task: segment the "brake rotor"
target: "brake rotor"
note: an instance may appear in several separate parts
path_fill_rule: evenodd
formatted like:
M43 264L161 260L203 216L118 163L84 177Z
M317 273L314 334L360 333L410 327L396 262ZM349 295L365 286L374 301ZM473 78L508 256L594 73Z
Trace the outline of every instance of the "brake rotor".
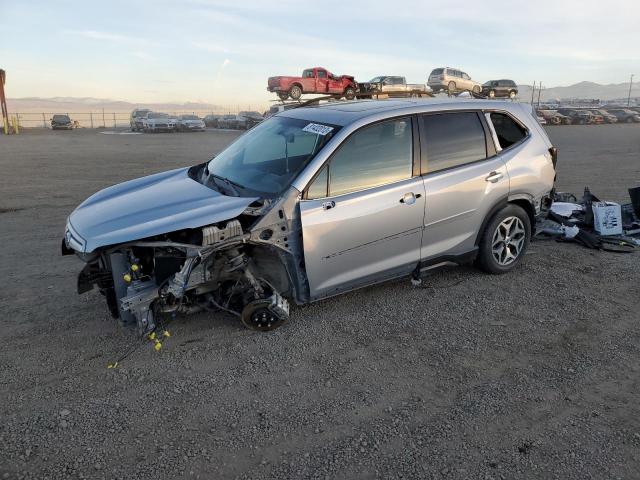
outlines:
M284 323L288 318L277 314L270 309L271 304L271 300L256 300L246 305L242 311L241 320L246 327L253 330L262 331L268 331L276 329Z

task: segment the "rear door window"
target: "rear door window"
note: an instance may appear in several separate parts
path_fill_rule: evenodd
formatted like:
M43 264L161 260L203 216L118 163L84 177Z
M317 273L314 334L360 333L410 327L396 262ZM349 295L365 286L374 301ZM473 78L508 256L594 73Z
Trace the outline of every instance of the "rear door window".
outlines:
M460 112L458 113L428 114L421 117L421 128L424 140L423 157L426 157L426 169L423 161L423 168L427 174L479 161L487 158L486 141L484 129L477 112Z
M501 148L504 149L508 148L524 139L527 135L527 130L508 115L504 113L492 112L490 118L497 136Z

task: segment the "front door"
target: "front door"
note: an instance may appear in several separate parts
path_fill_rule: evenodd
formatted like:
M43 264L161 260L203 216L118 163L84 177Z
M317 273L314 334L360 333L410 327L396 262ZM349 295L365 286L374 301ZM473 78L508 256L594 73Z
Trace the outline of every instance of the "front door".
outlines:
M311 298L315 299L410 272L415 268L419 260L424 210L424 189L422 177L414 175L414 157L411 117L387 121L363 128L352 135L339 147L306 190L300 205L306 270L309 282Z
M461 255L474 250L478 232L491 209L507 197L509 193L509 175L504 161L491 150L493 144L489 142L480 115L474 111L426 115L421 117L423 164L426 197L424 231L422 243L422 258L427 260L449 255Z

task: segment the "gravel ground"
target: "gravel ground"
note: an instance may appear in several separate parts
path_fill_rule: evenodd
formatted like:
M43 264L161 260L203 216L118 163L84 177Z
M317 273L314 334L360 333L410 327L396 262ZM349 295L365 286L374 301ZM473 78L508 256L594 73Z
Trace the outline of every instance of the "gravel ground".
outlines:
M231 316L204 314L178 318L160 353L146 342L115 370L105 367L136 341L130 332L116 326L98 292L77 296L74 286L81 261L58 254L65 218L76 205L94 191L129 178L202 161L232 140L237 133L105 135L95 131L35 132L0 139L0 239L4 246L0 268L0 296L3 312L0 358L0 478L58 479L289 478L597 479L640 478L640 401L639 256L590 251L574 245L537 240L515 273L490 277L471 268L455 268L432 275L420 289L405 280L369 288L294 310L290 322L275 332L260 334L246 330ZM549 127L550 136L560 149L559 189L579 193L586 184L597 194L612 200L625 200L627 187L640 184L640 125Z

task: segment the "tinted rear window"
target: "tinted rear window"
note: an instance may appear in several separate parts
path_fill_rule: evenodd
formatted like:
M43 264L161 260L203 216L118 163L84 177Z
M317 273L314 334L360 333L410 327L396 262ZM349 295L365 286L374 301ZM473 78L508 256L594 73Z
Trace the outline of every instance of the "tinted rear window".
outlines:
M441 68L437 69L434 69L431 73L430 75L442 75L443 71L443 69Z
M494 127L501 148L504 149L522 140L527 135L527 131L509 116L505 114L495 112L490 114L490 117Z
M426 142L426 169L428 173L459 166L486 158L486 143L484 130L476 112L461 112L459 113L451 113L427 115L422 116L422 125Z

